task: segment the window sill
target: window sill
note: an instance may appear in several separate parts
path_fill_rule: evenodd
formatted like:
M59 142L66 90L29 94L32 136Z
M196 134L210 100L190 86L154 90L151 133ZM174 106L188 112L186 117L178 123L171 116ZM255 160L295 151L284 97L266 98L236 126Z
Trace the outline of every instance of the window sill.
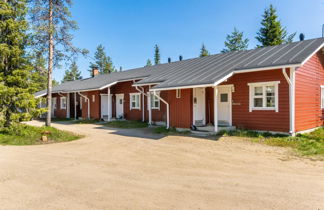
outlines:
M276 108L252 108L251 111L276 111Z

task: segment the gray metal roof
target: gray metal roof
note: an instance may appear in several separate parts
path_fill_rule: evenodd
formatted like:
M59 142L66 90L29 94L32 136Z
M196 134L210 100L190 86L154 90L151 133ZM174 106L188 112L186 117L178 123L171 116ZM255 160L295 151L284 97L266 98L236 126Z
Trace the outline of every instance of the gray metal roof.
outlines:
M154 89L173 88L196 85L211 85L232 73L250 69L267 68L274 68L282 66L295 65L301 65L304 61L324 44L324 38L314 39L268 47L259 48L245 51L232 52L212 55L200 58L196 58L148 67L144 67L120 72L116 72L109 74L101 75L91 78L68 82L63 83L58 86L53 88L53 92L72 92L98 89L107 86L123 80L142 79L135 84L139 84L160 83L154 87ZM45 90L34 94L38 96L45 94Z
M179 87L198 85L208 85L213 84L228 75L235 72L246 70L262 68L274 68L282 66L295 65L301 65L304 61L324 44L324 38L319 38L317 39L307 40L293 43L255 49L251 50L225 53L208 56L201 58L196 58L183 61L160 65L159 72L136 83L137 84L160 83L152 89L174 88Z

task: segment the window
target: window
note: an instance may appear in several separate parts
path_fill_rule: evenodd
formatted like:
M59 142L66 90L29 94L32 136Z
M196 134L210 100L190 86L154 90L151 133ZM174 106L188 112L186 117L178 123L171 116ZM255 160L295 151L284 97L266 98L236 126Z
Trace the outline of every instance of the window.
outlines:
M95 95L92 95L92 102L95 102Z
M324 109L324 85L322 85L321 88L321 108Z
M66 101L66 97L61 97L60 100L60 108L62 109L66 109L66 104L67 106Z
M181 89L176 89L176 98L179 98L177 99L181 98Z
M155 93L147 93L150 94L151 106L152 109L160 109L160 101L158 97L153 94ZM147 107L148 107L149 110L149 102ZM157 95L160 95L160 93L157 93Z
M275 81L275 82L254 83L250 83L248 84L250 89L250 98L249 111L256 110L276 110L277 113L278 111L278 87L279 81Z
M140 93L130 93L130 109L140 109Z
M56 109L57 108L56 103L56 97L53 97L52 100L52 105L53 109Z
M224 93L220 94L220 102L228 102L228 94L227 93Z

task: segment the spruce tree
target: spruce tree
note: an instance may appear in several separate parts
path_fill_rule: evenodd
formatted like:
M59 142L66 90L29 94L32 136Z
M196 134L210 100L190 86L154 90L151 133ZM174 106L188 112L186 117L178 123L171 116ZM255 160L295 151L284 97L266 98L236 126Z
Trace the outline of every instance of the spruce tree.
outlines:
M0 100L0 116L2 115L4 122L4 126L7 127L11 126L13 122L18 122L27 119L29 119L39 113L39 109L37 109L37 101L33 94L36 90L36 88L32 82L31 77L32 66L28 60L29 57L26 53L26 48L29 42L27 32L28 28L28 24L25 18L27 9L26 6L26 0L6 0L4 1L0 1Z
M244 38L243 32L238 31L235 27L234 30L231 34L229 34L227 35L225 43L225 48L220 52L224 53L234 51L238 51L245 50L248 48L248 44L249 40L246 38Z
M150 59L148 59L146 63L146 66L152 66L152 63Z
M88 50L82 50L72 45L73 36L70 31L78 29L76 22L71 19L71 15L70 8L72 4L72 0L32 0L30 3L30 12L31 22L33 26L34 38L33 46L46 57L47 61L47 112L46 125L51 126L52 94L52 74L54 67L59 65L60 61L68 59L77 56L78 53L87 54Z
M116 71L115 67L113 65L111 57L107 56L106 52L105 51L105 47L101 44L97 46L94 58L95 58L95 62L93 64L91 61L89 71L92 75L92 70L95 66L96 67L98 68L100 73L103 74L111 73L112 72Z
M292 42L294 37L296 33L290 34L292 35L287 35L287 30L283 27L282 27L281 23L278 19L277 13L275 8L274 8L272 4L270 4L269 8L266 8L264 12L262 21L261 22L261 27L257 33L256 39L260 42L260 46L259 44L258 47L270 46L279 45L283 43L288 43Z
M161 64L160 63L160 53L159 46L157 45L155 45L154 61L155 65Z
M204 44L202 44L202 48L201 48L199 57L203 57L208 56L210 55Z
M65 74L63 79L62 82L72 81L82 79L81 74L81 73L78 69L78 67L75 61L73 61L68 70L65 71Z

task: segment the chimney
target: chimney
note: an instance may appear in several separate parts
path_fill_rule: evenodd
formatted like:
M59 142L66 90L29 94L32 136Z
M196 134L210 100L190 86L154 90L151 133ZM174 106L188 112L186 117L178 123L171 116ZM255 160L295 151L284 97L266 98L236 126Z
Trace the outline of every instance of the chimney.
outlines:
M299 37L300 41L304 41L305 37L306 36L302 33L300 33Z
M94 77L98 75L99 75L99 71L98 67L93 67L92 70L92 77Z
M181 54L179 57L179 61L182 61L183 58Z
M171 63L171 58L169 56L168 61L168 63Z

